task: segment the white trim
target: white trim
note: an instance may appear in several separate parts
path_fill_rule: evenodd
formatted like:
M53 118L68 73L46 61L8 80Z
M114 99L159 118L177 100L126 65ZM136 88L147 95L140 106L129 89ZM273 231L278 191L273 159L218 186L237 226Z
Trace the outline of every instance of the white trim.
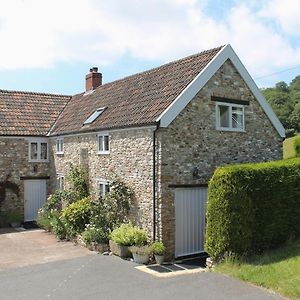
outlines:
M110 140L111 138L108 132L102 132L97 134L97 154L109 154L110 152ZM104 149L105 143L105 137L108 137L108 150L101 150L100 149L99 141L99 137L103 137L103 145L102 143L103 149Z
M245 106L243 105L230 103L222 102L216 102L215 108L216 116L216 129L220 131L225 131L242 132L246 132L245 127ZM242 128L236 128L232 127L232 108L235 107L242 108L242 113L237 113L243 116L243 120ZM229 127L223 127L219 126L219 120L220 122L219 115L219 106L227 106L229 109Z
M64 191L65 181L65 175L61 173L57 173L56 176L57 185L56 183L56 189L60 191ZM63 181L63 182L61 181L62 179Z
M64 154L64 138L60 137L56 139L56 154ZM63 149L58 149L61 148Z
M161 127L167 127L178 115L195 96L208 81L224 63L228 58L231 61L261 106L275 128L281 137L285 137L285 130L281 123L260 91L244 66L230 45L226 44L218 53L196 77L181 93L165 111L158 117L156 121L159 122Z

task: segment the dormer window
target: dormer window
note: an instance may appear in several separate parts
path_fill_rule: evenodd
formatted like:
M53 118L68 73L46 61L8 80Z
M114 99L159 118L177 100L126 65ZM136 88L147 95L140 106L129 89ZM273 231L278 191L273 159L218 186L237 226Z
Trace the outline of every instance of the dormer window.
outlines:
M105 107L103 108L99 108L89 116L83 124L84 125L88 125L92 123L102 114L105 109Z

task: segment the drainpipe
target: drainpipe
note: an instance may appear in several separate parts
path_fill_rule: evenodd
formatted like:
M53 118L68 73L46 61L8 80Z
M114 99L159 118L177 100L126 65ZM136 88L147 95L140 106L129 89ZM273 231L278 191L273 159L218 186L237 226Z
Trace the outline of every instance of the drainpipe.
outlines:
M156 133L159 128L159 123L156 123L156 127L154 131L153 132L153 241L157 240L156 239Z

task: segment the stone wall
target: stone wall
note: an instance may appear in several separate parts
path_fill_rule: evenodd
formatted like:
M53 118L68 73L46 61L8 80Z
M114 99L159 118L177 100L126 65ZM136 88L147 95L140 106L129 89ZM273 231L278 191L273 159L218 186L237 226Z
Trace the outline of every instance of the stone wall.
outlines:
M152 183L152 178L153 158L152 151L153 129L145 128L114 131L110 131L110 154L97 154L97 133L84 134L64 137L64 154L55 154L56 138L51 138L53 153L53 162L51 171L52 185L54 191L56 184L55 178L57 174L67 175L70 165L83 165L88 173L89 192L94 196L98 193L97 188L97 180L111 180L115 175L125 182L134 191L134 203L131 212L131 217L136 224L147 230L150 237L152 234L152 218L153 214L152 205Z
M203 88L172 123L169 127L158 131L159 159L161 163L158 179L160 187L158 195L158 215L160 222L158 226L158 236L167 246L170 253L175 253L175 227L174 188L170 188L169 185L199 184L207 184L216 167L226 164L248 162L258 162L282 159L282 139L272 125L270 121L230 61L227 61L208 82ZM245 107L245 132L216 131L216 103L211 100L211 96L215 96L249 101L249 105ZM195 178L193 174L194 167L198 167L199 173Z
M12 210L18 210L24 216L24 180L20 179L23 177L42 177L49 176L49 163L44 163L28 162L28 141L22 137L18 138L0 137L0 181L1 185L0 190L5 197L4 201L0 205L1 212L6 212ZM18 187L19 191L19 195L17 195L17 190L14 185Z

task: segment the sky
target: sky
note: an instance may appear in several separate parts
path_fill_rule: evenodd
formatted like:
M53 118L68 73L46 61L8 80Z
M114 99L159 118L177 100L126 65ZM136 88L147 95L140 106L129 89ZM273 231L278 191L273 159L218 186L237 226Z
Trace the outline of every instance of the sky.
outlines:
M85 90L85 76L91 67L97 66L103 75L103 83L122 78L207 49L230 43L259 87L269 87L280 81L290 82L295 76L300 75L300 0L247 0L142 0L0 0L0 89L56 93L71 95Z

